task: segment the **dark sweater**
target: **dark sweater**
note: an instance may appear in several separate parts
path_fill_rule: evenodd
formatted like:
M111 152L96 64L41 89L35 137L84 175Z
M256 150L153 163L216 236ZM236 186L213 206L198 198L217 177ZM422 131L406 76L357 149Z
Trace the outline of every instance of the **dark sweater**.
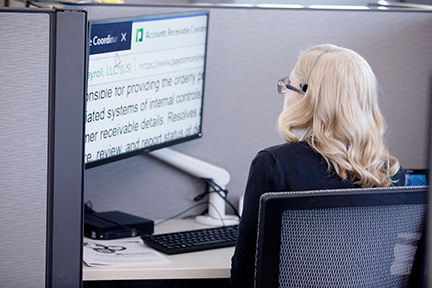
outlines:
M328 189L353 188L358 188L360 187L346 180L342 180L334 171L328 171L328 166L325 160L305 142L289 143L271 147L259 152L253 160L251 164L248 180L244 197L244 203L242 217L239 227L239 234L234 254L232 258L231 276L230 283L233 288L242 287L246 288L254 286L254 270L256 247L257 229L259 202L260 196L266 192L289 191L298 191ZM397 181L393 186L401 186L405 185L405 175L402 169L392 178Z

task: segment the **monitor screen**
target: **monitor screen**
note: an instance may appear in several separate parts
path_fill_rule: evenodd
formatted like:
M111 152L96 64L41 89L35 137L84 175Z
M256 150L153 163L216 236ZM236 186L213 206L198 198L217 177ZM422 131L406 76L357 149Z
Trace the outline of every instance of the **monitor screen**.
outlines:
M405 178L406 182L405 185L408 186L427 186L428 184L428 176L429 172L428 169L405 169Z
M208 11L195 11L191 12L118 19L89 21L88 85L86 98L85 129L85 164L87 168L201 137L202 133L202 120L208 22Z

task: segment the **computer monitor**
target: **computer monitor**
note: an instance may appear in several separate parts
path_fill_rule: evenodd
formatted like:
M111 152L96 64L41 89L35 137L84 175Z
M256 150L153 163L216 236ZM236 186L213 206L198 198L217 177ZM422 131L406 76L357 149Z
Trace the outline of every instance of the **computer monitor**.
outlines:
M202 119L209 11L193 11L176 13L128 18L89 21L88 78L88 85L86 98L85 129L85 166L88 168L197 138L202 137Z
M405 176L406 174L405 181L406 179L405 185L408 186L427 186L429 183L428 179L429 177L429 169L405 169Z

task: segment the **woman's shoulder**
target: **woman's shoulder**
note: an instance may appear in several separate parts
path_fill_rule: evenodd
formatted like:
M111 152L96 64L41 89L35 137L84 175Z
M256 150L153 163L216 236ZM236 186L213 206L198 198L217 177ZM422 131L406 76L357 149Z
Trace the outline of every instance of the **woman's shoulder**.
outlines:
M311 163L321 163L322 159L320 155L308 145L304 140L300 142L292 143L287 143L271 146L266 148L259 151L253 160L252 164L259 165L269 165L273 165L278 162L281 165L290 165L290 166L306 162Z
M392 186L405 186L406 184L406 176L405 171L401 166L398 171L395 175L393 175L392 179L393 183Z
M275 155L298 155L299 153L303 155L304 154L312 153L316 154L316 152L309 146L307 142L303 141L298 142L286 143L285 143L277 145L271 146L261 150L259 153L263 152L264 153L269 153Z

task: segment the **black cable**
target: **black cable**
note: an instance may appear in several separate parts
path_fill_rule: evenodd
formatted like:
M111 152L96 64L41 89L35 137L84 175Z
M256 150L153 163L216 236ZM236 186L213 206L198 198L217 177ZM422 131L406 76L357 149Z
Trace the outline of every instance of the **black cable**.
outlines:
M95 212L92 207L92 203L91 201L87 201L85 204L84 211L85 215L87 215L95 213Z
M228 201L226 197L228 193L228 191L217 184L213 180L206 178L200 178L205 182L206 186L204 192L196 196L193 200L198 201L202 200L203 198L211 193L218 193L221 198L231 207L239 218L241 218L238 211L230 201ZM179 213L161 221L155 224L155 226L176 218L181 215L194 208L200 206L204 204L211 205L214 209L218 215L220 220L221 220L222 226L225 226L224 220L222 216L215 206L211 203L209 201L205 201L194 205L184 210ZM214 191L210 191L211 187ZM221 194L223 191L223 195Z
M209 189L210 187L208 182L206 181L205 180L206 187L203 193L200 194L196 196L193 200L195 201L199 201L203 199L204 197L210 193Z
M238 211L235 207L227 198L228 190L223 188L212 180L213 179L202 178L206 183L208 186L209 187L213 188L214 191L210 191L209 189L207 194L208 194L212 192L215 192L219 194L222 198L233 210L236 216L240 218L238 219L241 219L241 216ZM223 195L221 194L223 191Z
M187 212L192 209L205 204L207 205L210 203L207 201L199 203L198 203L180 212L179 213L168 218L160 221L160 222L153 224L156 225L154 226L159 225L168 221L174 219L183 214Z
M232 208L236 216L241 220L241 216L238 211L235 207L227 198L228 190L223 188L211 179L205 178L200 178L205 181L206 186L205 191L194 198L194 201L199 201L203 199L207 195L211 193L218 193L221 198ZM217 214L218 214L220 219L223 226L225 225L223 218L219 212L213 204L208 201L198 203L172 216L157 223L154 223L154 226L159 225L168 221L176 218L192 209L205 204L208 205L212 205ZM134 228L130 228L121 224L116 222L94 214L95 212L92 207L92 204L89 200L85 205L85 213L90 214L102 220L104 220L124 228L124 229L128 230L131 234L139 232L139 233L144 234L140 231L138 231ZM214 191L209 191L211 187Z
M219 216L219 220L221 220L222 226L225 226L225 224L224 220L222 216L215 206L210 202L207 203L211 206L212 206L218 215Z

